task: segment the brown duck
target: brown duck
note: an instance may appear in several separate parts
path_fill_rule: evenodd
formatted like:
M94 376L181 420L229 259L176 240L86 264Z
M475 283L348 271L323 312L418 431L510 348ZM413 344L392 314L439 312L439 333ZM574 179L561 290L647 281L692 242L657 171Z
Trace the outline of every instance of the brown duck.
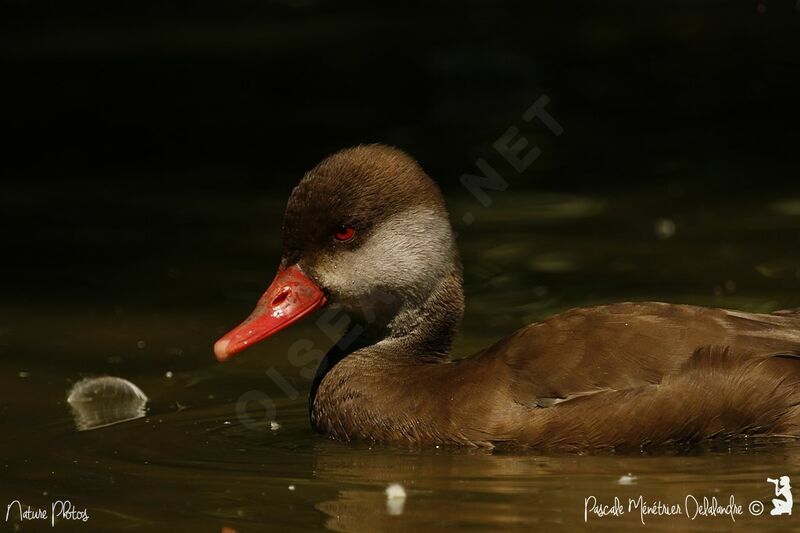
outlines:
M451 361L448 353L464 308L461 262L440 190L413 159L398 149L378 144L345 149L329 157L304 176L289 198L284 224L283 254L277 275L248 319L214 344L220 362L327 305L338 305L353 318L350 328L322 361L312 388L309 406L313 428L334 438L411 445L513 446L567 449L640 447L748 436L800 436L800 312L761 314L661 303L623 303L572 310L524 328L471 357Z

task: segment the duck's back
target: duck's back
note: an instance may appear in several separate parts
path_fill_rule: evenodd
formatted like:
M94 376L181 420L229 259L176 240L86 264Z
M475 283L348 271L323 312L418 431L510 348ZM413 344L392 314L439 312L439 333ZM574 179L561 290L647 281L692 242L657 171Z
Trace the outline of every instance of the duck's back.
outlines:
M799 433L800 420L800 358L800 313L788 311L774 314L760 314L657 303L623 303L572 310L521 330L476 356L476 361L501 363L509 369L509 392L516 402L534 410L516 440L524 444L564 447L621 446L703 438L748 433Z

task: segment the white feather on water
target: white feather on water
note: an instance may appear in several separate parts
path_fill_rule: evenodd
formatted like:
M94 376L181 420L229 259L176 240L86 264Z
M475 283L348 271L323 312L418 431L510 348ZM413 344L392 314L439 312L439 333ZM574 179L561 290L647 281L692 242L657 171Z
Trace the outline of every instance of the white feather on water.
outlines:
M145 416L148 398L139 387L129 381L118 377L106 376L97 378L87 378L75 383L68 395L67 400L72 410L76 426L79 431L95 429L126 421L137 419Z

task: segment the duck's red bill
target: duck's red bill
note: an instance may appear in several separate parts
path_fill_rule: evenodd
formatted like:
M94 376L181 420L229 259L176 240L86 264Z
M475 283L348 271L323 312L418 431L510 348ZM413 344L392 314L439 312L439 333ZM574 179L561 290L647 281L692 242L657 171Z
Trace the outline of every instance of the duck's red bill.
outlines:
M255 309L247 319L216 342L213 349L217 358L221 363L237 353L300 320L326 304L326 298L320 287L304 274L297 265L279 270L274 280L264 294L259 300Z

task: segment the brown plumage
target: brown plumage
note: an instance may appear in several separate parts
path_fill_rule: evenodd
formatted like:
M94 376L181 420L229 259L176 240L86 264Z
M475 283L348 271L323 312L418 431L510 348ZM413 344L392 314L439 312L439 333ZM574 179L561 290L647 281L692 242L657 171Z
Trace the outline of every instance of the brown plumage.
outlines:
M623 303L572 310L525 328L469 358L453 361L447 355L464 307L460 261L440 191L414 160L396 148L369 144L334 153L305 176L290 197L285 220L282 268L297 273L323 295L297 313L298 317L328 302L340 306L354 318L349 330L323 360L313 386L309 406L313 427L334 438L414 445L518 446L575 450L589 448L625 449L739 436L800 435L800 312L758 314L661 303ZM228 343L253 331L256 313L242 326L223 338L215 348L221 361L245 347ZM269 331L255 341L294 322L292 307L278 308L278 298ZM342 243L330 237L343 225L355 230L355 238ZM280 273L259 306L283 289Z

